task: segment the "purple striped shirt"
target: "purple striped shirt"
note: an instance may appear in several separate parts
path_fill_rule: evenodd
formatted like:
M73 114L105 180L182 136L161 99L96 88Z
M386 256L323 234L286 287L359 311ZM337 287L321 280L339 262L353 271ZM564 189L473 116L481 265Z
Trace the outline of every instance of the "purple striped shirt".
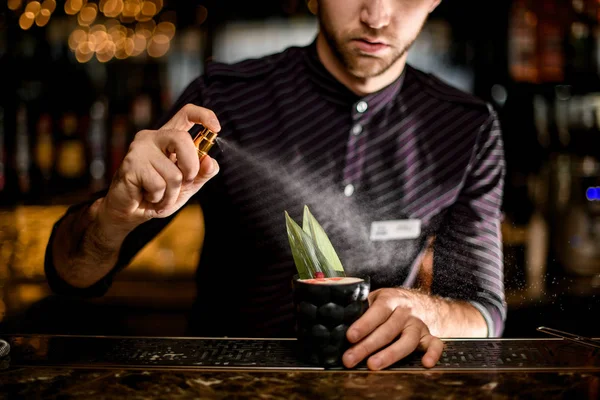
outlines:
M189 85L163 121L189 102L212 109L221 121L223 144L210 150L221 166L221 172L196 195L204 211L206 235L197 274L198 298L191 319L192 334L207 336L293 336L293 309L290 282L295 270L285 229L284 210L301 224L303 207L306 203L326 230L349 275L370 274L373 288L414 285L428 238L435 237L432 294L467 301L479 309L486 320L490 336L501 336L506 315L503 280L503 261L500 230L500 213L505 168L501 134L496 114L488 104L409 66L395 82L378 92L360 98L332 77L319 61L314 42L306 47L292 47L281 53L233 64L211 63L204 74ZM141 226L127 238L113 274L81 294L102 294L110 284L113 275L130 261L137 251L163 228L170 219L156 219ZM397 240L371 240L372 222L399 220L421 223L419 229ZM48 278L56 291L78 292L57 279L51 265L47 265Z

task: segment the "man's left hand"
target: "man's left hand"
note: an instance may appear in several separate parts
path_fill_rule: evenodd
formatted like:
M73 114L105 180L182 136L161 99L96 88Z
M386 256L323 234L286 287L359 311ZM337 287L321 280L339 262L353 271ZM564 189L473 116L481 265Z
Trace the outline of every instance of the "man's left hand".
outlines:
M428 327L422 320L411 314L410 301L406 291L402 289L388 288L374 291L369 296L370 308L348 329L347 338L354 345L343 355L343 364L350 369L367 357L367 367L372 370L379 370L385 368L407 356L417 349L425 352L422 358L423 366L430 368L436 365L443 352L444 344L439 338L431 335Z

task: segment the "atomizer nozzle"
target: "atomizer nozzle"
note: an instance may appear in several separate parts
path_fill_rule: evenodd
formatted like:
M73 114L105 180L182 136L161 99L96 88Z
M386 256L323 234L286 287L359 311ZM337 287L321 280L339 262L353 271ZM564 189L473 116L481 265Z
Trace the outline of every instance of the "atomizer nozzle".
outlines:
M200 158L206 155L215 142L217 135L216 133L205 127L201 132L198 133L194 139L194 144L197 150L198 154Z

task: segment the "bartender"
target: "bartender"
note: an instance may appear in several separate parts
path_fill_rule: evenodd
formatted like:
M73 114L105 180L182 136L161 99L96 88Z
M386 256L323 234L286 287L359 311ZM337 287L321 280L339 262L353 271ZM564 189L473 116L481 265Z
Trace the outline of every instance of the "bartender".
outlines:
M430 13L438 6L440 0L318 0L319 31L311 45L230 65L212 61L201 76L191 82L156 128L138 132L109 188L83 203L73 205L55 225L47 247L45 266L48 282L56 293L80 296L102 296L117 273L193 199L203 208L205 236L197 274L197 299L190 320L190 334L199 336L294 337L294 313L290 284L295 269L286 236L284 212L297 217L306 203L323 224L348 273L369 273L372 286L369 310L347 330L347 338L353 345L342 357L346 368L365 360L371 370L383 369L419 348L424 351L423 366L433 367L444 349L440 337L494 337L502 334L506 312L500 227L500 214L505 166L501 134L496 113L488 104L406 64L407 53ZM224 149L199 158L190 133L198 123L220 135ZM428 291L415 289L417 271L429 241L433 240L433 281Z

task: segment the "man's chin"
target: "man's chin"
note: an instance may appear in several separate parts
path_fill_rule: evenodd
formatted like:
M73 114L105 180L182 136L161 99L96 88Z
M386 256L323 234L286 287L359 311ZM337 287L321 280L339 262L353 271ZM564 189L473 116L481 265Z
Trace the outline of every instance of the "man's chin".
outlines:
M357 64L353 65L348 69L351 74L357 78L364 79L373 78L378 76L384 73L388 68L384 65L377 63L363 63L361 64Z

